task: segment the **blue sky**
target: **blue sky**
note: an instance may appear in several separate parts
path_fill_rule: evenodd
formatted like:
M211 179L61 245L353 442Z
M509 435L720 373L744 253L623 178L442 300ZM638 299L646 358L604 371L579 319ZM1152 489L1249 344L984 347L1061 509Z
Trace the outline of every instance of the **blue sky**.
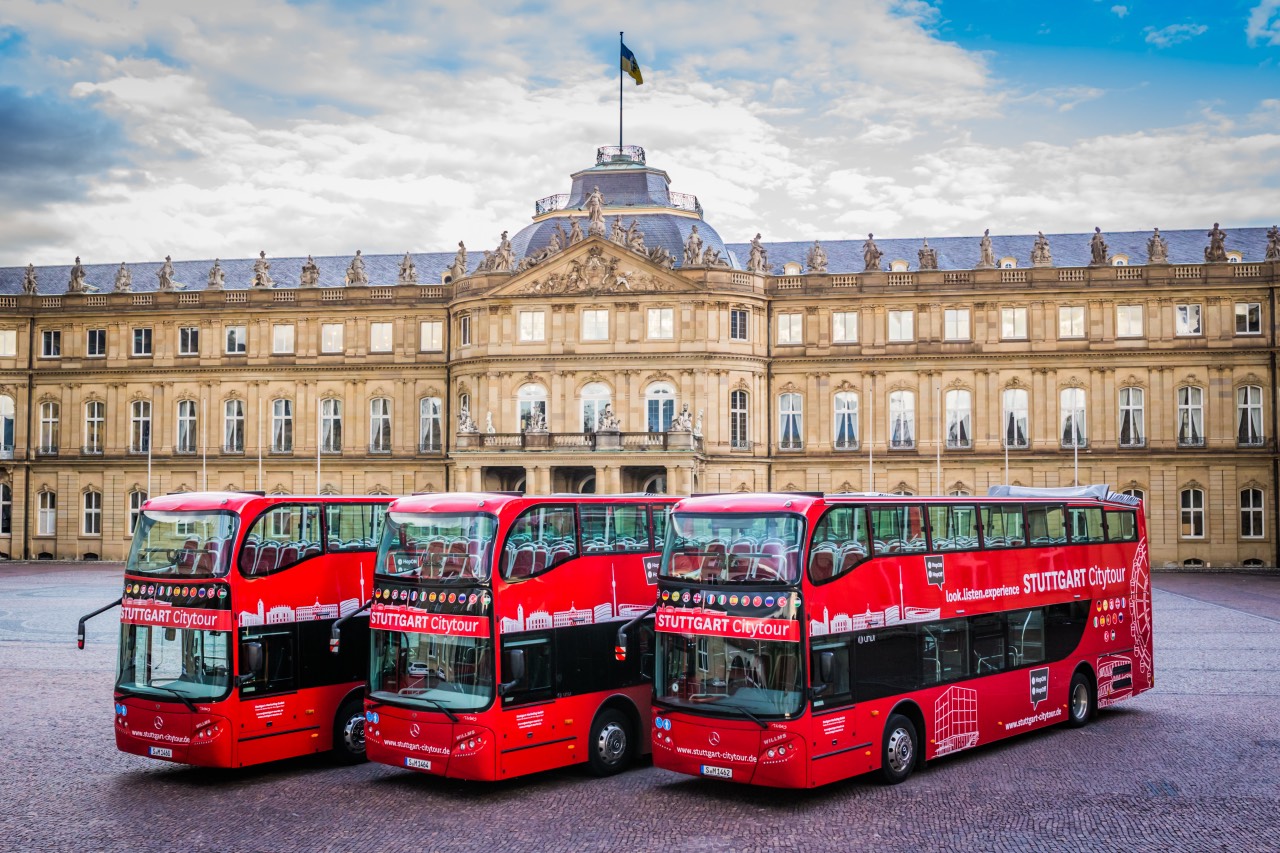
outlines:
M617 142L617 32L622 28L645 73L645 86L627 85L627 142L642 144L678 190L698 194L712 224L730 241L745 241L759 230L768 240L857 239L871 230L884 237L1081 231L1275 224L1280 218L1280 0L1229 0L1208 4L1067 0L1055 3L892 0L603 3L589 0L471 3L221 0L216 4L178 0L3 0L0 21L0 255L0 265L157 259L303 255L449 250L462 238L476 251L529 221L534 199L568 189L568 173L592 163L595 145Z

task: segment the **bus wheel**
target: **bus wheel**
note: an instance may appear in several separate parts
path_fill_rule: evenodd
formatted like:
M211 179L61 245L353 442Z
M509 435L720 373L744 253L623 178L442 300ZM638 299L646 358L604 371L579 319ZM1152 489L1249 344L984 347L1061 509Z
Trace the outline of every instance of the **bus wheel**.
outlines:
M911 775L917 760L917 732L911 720L901 714L893 714L887 722L882 747L882 762L880 773L882 781L891 785L903 782Z
M591 772L595 775L601 777L613 775L625 769L630 765L632 756L632 736L630 722L622 712L614 708L605 708L598 713L592 725L589 741L589 764Z
M1093 688L1090 680L1084 672L1078 671L1072 677L1069 691L1068 716L1066 723L1068 727L1077 728L1086 725L1093 716L1095 707L1095 700Z
M362 698L353 697L342 704L334 718L333 752L336 759L343 764L357 764L366 760L365 739L365 715Z

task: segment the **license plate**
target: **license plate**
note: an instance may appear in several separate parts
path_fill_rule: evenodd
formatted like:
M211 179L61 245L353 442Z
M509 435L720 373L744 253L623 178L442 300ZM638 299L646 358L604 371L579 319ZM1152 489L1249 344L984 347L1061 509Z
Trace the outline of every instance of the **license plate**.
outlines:
M432 762L428 760L410 757L405 757L404 762L405 766L409 768L425 770L430 770L432 767Z
M729 779L733 779L733 773L731 768L708 765L701 765L700 771L703 776L718 778Z
M171 748L159 747L153 746L149 748L149 756L159 758L173 758L173 752Z

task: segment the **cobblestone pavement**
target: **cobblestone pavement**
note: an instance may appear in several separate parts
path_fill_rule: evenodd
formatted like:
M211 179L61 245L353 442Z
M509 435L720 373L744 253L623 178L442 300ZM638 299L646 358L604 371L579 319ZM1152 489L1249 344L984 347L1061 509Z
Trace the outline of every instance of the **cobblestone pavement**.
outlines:
M318 757L230 773L190 769L117 753L112 736L112 692L117 610L91 621L87 649L74 648L75 619L117 596L119 567L45 564L0 566L0 718L4 720L0 791L0 851L154 851L751 850L1047 850L1280 850L1280 677L1280 607L1259 606L1254 616L1233 605L1276 589L1273 577L1155 575L1157 689L1107 712L1084 730L1051 729L935 762L902 786L887 788L861 778L816 791L778 792L696 780L648 767L600 781L574 769L493 785L461 784L374 765L339 768Z

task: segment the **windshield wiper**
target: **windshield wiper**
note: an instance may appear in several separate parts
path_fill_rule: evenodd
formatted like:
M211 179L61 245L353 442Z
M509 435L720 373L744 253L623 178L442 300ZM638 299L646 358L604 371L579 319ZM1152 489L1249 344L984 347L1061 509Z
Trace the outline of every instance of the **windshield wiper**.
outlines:
M187 706L192 713L197 713L197 709L193 702L187 697L175 689L156 685L149 685L149 689L159 690L173 695L179 699L183 704Z
M768 725L753 713L743 706L739 704L729 703L721 703L717 702L714 707L721 708L733 708L740 711L763 729L768 730Z
M413 698L429 703L434 706L446 715L452 722L457 723L459 718L444 705L438 701L420 695Z

